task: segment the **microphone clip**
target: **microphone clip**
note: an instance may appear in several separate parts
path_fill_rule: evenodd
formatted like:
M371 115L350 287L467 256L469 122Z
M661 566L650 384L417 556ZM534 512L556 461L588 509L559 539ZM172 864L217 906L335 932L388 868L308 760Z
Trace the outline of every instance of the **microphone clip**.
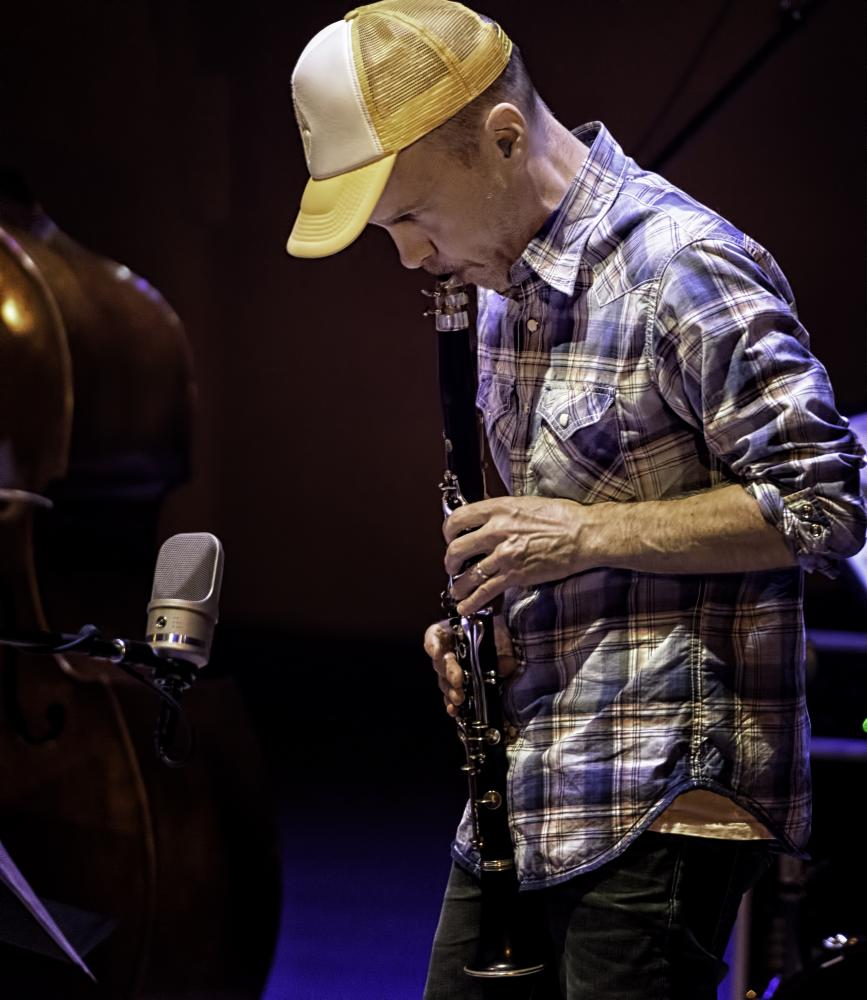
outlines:
M154 733L154 748L161 762L169 767L176 768L185 766L192 757L195 747L194 729L184 718L185 740L179 752L176 746L178 721L184 716L179 702L183 695L194 683L198 670L194 665L186 661L167 658L154 668L153 684L161 691L160 711Z

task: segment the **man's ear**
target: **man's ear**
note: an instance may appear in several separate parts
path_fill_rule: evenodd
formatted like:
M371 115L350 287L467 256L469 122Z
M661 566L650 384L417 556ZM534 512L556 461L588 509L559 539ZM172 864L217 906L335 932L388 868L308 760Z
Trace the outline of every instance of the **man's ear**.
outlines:
M487 116L484 128L489 137L493 139L503 158L510 159L515 151L515 145L526 139L527 129L527 122L522 113L515 105L508 102L502 102L491 108Z

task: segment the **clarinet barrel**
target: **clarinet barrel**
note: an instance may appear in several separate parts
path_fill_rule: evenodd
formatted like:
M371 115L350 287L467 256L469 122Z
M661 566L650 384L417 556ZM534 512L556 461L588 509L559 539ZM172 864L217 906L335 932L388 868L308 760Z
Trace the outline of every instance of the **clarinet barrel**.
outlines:
M455 654L464 674L465 699L455 720L467 760L462 769L467 777L474 846L479 854L482 892L478 952L464 970L469 976L487 979L508 979L533 976L543 970L543 963L532 954L534 935L523 914L508 818L506 745L491 607L468 615L460 616L448 589L442 594L442 606L454 637ZM440 485L443 513L447 518L457 507L485 498L475 400L475 381L465 287L452 279L439 281L433 293L434 307L425 315L436 315L440 378L447 468Z

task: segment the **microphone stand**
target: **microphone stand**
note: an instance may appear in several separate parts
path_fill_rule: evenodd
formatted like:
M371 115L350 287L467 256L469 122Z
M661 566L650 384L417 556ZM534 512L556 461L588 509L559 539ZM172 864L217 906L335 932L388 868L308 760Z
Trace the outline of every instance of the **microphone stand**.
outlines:
M28 631L0 629L0 644L8 645L21 651L36 654L50 654L66 652L82 653L92 658L108 660L120 666L147 666L156 670L168 661L156 655L150 645L142 641L105 637L93 625L86 625L76 634L42 631Z
M23 653L52 655L67 652L87 655L92 658L110 661L132 677L156 691L161 699L160 710L154 733L154 747L158 757L168 767L176 768L185 765L191 757L194 747L193 730L188 726L187 748L177 757L169 749L175 742L178 721L181 717L180 698L191 687L197 673L196 666L183 660L157 655L149 644L144 641L104 637L94 625L86 625L76 634L55 632L0 629L0 645L7 645ZM153 682L148 680L133 668L145 666L153 670Z
M653 171L660 171L664 166L743 85L761 69L773 53L799 29L803 27L809 17L822 6L825 0L779 0L780 28L756 51L749 58L687 122L650 161L649 168Z

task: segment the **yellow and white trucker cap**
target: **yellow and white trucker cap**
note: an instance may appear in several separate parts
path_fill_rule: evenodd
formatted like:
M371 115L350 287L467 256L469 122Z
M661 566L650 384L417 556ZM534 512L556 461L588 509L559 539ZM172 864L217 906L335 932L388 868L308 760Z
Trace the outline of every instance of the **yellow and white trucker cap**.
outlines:
M298 216L286 246L289 253L298 257L323 257L344 249L360 235L386 186L398 153L440 125L486 90L507 66L513 44L498 26L453 0L386 0L354 9L318 33L303 50L292 75L293 102L311 177L304 192Z

